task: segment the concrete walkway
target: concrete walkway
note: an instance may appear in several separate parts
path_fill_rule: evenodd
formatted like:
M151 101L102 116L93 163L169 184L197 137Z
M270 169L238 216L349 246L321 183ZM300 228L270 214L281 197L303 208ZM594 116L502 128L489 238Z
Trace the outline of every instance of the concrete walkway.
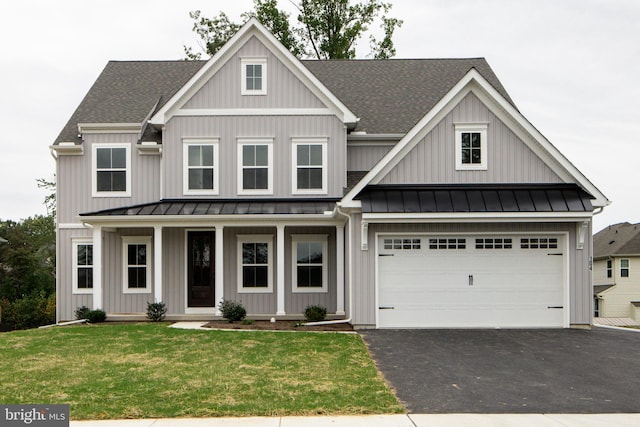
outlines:
M108 426L121 427L310 427L440 427L499 427L504 426L533 427L635 427L640 425L640 414L409 414L403 415L328 416L310 417L258 417L236 418L184 418L162 419L86 421L72 421L70 425L76 427L104 427Z

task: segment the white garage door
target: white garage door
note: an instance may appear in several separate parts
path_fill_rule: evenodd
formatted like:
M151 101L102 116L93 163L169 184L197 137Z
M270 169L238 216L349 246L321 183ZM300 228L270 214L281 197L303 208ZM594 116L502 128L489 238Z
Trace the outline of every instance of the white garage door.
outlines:
M521 327L564 327L564 259L562 237L533 235L511 236L496 235L466 236L380 236L378 243L378 328Z

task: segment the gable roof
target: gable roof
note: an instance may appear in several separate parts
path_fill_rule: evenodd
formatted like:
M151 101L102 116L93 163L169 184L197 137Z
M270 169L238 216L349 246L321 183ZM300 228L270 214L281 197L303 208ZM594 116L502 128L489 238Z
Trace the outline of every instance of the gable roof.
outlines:
M631 224L627 222L609 226L595 234L593 241L594 258L602 258L612 256L640 256L640 223L636 224Z
M452 87L461 80L470 69L475 69L515 108L513 102L487 62L484 58L463 58L459 59L398 59L376 60L305 60L301 62L360 118L356 129L370 134L403 133L409 132L419 120L443 98Z
M598 207L608 206L610 202L604 194L598 189L549 141L518 111L509 99L505 97L491 85L481 73L472 68L430 109L426 113L416 125L370 170L365 177L344 196L341 205L347 207L358 207L358 203L354 202L355 198L367 185L379 183L467 94L473 93L532 150L539 157L561 178L567 183L576 183L593 196L593 206Z

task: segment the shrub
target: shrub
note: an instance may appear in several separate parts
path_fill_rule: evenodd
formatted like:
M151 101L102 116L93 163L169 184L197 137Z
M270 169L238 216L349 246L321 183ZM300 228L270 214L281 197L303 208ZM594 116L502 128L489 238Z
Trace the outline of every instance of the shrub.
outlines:
M74 313L75 315L75 319L78 320L87 319L87 313L91 311L87 306L81 306L76 309Z
M86 317L85 317L89 323L98 323L103 322L106 320L107 316L106 312L100 309L95 309L97 310L91 310L86 313Z
M55 295L47 295L45 291L36 291L21 298L14 301L3 300L3 304L2 321L4 329L27 329L54 323L55 321Z
M166 304L162 302L157 302L151 303L147 302L146 317L152 321L157 322L163 320L167 312Z
M223 299L220 304L219 307L222 314L223 318L227 319L230 323L235 321L239 321L245 318L247 313L241 302L237 302L230 300L225 300Z
M318 305L310 305L305 308L304 312L304 316L307 321L314 322L326 320L327 310L325 307Z
M252 319L244 319L242 322L243 325L252 325L256 322Z

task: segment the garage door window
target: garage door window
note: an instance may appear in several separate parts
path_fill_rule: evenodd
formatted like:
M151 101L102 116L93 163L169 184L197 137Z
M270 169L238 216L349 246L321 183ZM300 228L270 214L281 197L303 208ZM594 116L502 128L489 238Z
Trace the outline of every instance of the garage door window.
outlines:
M385 250L417 250L421 249L421 239L403 238L394 238L392 239L384 239L384 246L383 244Z
M521 238L521 249L558 249L558 238Z
M429 240L429 250L446 249L466 249L466 239L454 238L433 238Z
M512 249L512 238L476 238L475 241L475 249Z

